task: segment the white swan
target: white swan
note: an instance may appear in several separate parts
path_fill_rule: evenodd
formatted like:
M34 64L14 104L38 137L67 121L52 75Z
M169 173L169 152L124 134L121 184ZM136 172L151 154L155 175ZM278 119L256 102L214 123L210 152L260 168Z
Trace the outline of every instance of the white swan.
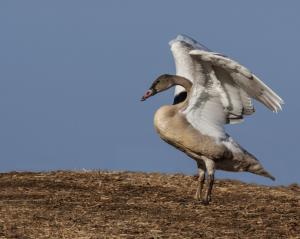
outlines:
M214 180L215 169L230 171L246 171L270 178L274 180L273 176L267 172L255 157L240 146L225 132L224 127L225 123L237 123L242 121L244 115L250 115L255 111L250 98L255 98L275 112L281 110L282 99L245 67L225 56L211 51L187 36L180 35L170 42L176 65L176 75L162 75L155 80L141 100L144 100L175 85L176 85L174 104L159 108L154 117L154 125L161 138L185 153L197 162L199 173L198 185L195 197L198 199L202 198L202 190L206 171L208 175L208 189L202 202L207 203L211 200L211 193Z

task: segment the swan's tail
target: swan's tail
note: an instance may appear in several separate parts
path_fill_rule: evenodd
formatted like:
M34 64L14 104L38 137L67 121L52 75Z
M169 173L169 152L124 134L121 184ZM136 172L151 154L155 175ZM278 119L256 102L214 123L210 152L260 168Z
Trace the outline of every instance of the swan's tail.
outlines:
M248 168L248 172L249 172L262 176L269 178L274 181L275 181L275 177L273 176L263 168L261 164L257 163L256 165L252 165Z
M247 152L245 156L246 156L246 158L249 163L249 164L246 171L262 176L269 178L274 181L275 181L275 177L270 174L270 173L265 170L258 160L254 156Z

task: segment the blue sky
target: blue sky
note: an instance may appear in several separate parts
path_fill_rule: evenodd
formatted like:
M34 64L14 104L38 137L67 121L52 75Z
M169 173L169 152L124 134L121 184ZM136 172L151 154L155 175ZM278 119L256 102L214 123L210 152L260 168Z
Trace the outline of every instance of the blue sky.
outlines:
M157 108L172 101L172 91L161 94L144 103L139 101L144 92L158 75L165 73L175 73L175 68L168 42L180 33L189 35L213 50L224 53L242 63L254 72L278 93L285 100L284 111L276 115L255 101L256 113L241 125L227 126L227 130L239 143L256 156L277 179L274 183L261 177L246 173L234 173L218 172L217 177L238 179L250 182L278 185L300 181L298 149L299 137L299 81L298 70L300 66L299 56L300 28L299 1L146 1L10 1L0 1L0 146L0 171L24 170L93 169L174 172L196 174L196 165L194 161L160 140L153 127L153 114Z

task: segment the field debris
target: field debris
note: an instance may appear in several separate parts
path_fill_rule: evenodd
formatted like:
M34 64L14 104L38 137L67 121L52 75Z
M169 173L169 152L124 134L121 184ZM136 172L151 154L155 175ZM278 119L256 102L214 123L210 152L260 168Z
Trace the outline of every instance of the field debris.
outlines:
M15 172L0 174L0 238L89 238L93 239L100 238L300 238L300 187L296 183L286 187L281 186L271 187L244 183L232 180L216 180L212 203L206 206L193 199L196 183L195 177L178 174L143 173L125 172L93 171L76 172L67 171L34 173L28 172L19 173Z

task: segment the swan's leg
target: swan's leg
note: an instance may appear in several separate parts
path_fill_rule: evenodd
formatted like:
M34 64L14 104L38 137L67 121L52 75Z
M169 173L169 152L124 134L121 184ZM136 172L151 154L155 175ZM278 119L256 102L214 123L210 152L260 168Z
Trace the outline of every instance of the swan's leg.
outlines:
M198 171L199 175L198 180L196 193L194 198L197 200L199 200L203 198L202 196L203 186L205 179L205 170L201 168L199 163L197 160Z
M211 200L211 195L214 182L215 164L216 163L212 160L206 157L203 157L203 161L204 160L207 172L207 191L203 200L203 203L208 204Z

